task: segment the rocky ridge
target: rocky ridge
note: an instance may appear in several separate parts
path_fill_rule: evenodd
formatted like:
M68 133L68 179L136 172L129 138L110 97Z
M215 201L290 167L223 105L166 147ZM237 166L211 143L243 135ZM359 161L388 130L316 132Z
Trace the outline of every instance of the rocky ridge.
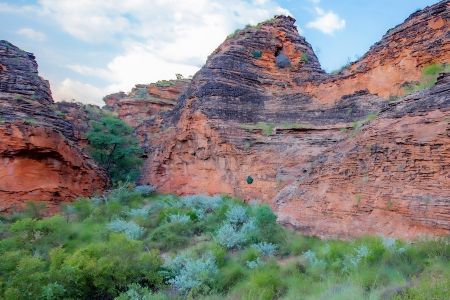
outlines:
M80 134L71 122L64 119L52 99L48 82L38 76L37 64L33 55L24 51L5 41L0 41L0 63L1 67L0 76L0 141L0 211L9 211L23 207L24 203L31 200L45 202L50 210L55 209L61 201L68 201L80 196L87 196L103 191L107 184L106 174L83 152L80 140Z

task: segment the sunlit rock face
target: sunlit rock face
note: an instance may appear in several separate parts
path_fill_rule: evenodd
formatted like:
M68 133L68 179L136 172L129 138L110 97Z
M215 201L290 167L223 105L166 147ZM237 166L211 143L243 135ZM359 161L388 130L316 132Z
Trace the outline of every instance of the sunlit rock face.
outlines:
M80 133L75 129L73 124L63 118L52 99L48 82L38 76L37 64L33 55L24 51L5 41L0 41L0 163L0 210L9 212L22 207L26 201L43 201L50 210L55 210L61 202L69 201L79 196L88 196L102 192L108 183L104 172L83 151L80 142Z
M177 103L179 97L186 89L190 82L190 79L181 79L177 80L173 80L163 81L146 85L144 84L137 84L128 95L123 92L116 93L104 97L105 109L113 112L131 126L136 127L146 120L152 119L156 115L161 112L172 110Z
M422 235L444 235L450 232L450 88L448 76L442 75L433 89L404 96L404 85L421 79L421 69L431 63L450 63L449 1L442 1L411 15L405 22L391 30L360 59L334 75L324 73L311 46L298 34L294 18L280 16L254 27L244 29L225 40L209 57L206 63L179 96L174 107L153 112L150 104L135 105L137 119L130 113L120 113L117 103L130 96L116 93L113 101L104 101L134 128L148 154L140 182L156 185L160 191L180 194L223 193L239 196L247 201L256 199L270 204L277 213L280 222L306 233L326 237L348 238L368 234L376 234L406 238L415 238ZM254 179L250 185L246 179L250 176Z

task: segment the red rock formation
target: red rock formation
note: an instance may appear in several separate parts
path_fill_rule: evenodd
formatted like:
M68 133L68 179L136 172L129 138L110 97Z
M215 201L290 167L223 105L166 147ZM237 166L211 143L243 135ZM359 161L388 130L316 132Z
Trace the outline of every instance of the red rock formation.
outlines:
M408 82L420 80L422 68L433 63L445 63L450 61L450 41L449 37L450 17L450 1L442 1L437 4L412 14L405 22L388 31L383 37L381 41L372 46L370 50L360 59L343 70L338 75L330 77L323 81L308 83L304 88L309 94L326 102L332 102L340 97L362 89L368 89L371 93L380 95L385 98L404 94L403 85Z
M310 173L305 176L299 176L296 182L289 185L279 192L275 200L280 221L293 226L303 231L324 236L352 237L356 235L371 234L393 235L405 238L411 238L426 234L437 234L446 235L450 230L450 74L442 77L436 86L428 91L405 97L401 101L391 104L376 120L365 126L361 132L351 136L326 154L324 161L314 167Z
M54 107L58 116L71 123L74 127L74 133L79 144L86 148L88 142L85 135L90 128L90 122L94 120L98 120L104 115L104 111L99 107L95 105L90 104L86 104L75 102L54 102Z
M385 100L386 96L399 94L401 85L419 78L421 68L429 63L448 63L450 59L448 29L449 1L442 1L414 14L401 25L392 30L361 59L338 75L328 75L322 70L310 46L297 32L292 17L277 17L256 27L244 29L217 48L204 66L194 77L189 87L173 110L142 123L136 130L149 153L141 182L156 184L161 191L183 194L200 193L230 193L248 200L256 198L269 203L278 213L280 221L314 235L348 237L371 233L411 238L424 234L450 234L450 195L448 113L450 106L449 81L443 77L434 89L403 98L393 104ZM252 185L246 182L247 175L254 178Z
M163 81L147 85L137 84L128 95L122 92L109 95L103 98L106 104L105 108L116 113L117 115L131 126L136 127L146 120L153 118L156 114L170 110L174 107L180 94L184 92L190 81L189 79L180 79L178 80Z
M63 119L53 103L47 82L41 79L37 74L37 65L32 54L23 51L5 41L0 41L0 62L2 66L0 92L0 211L9 211L14 208L21 208L26 201L32 200L45 202L50 210L54 210L61 201L69 201L79 196L88 196L98 192L102 192L107 183L106 175L83 151L80 146L79 133L74 128L73 124Z

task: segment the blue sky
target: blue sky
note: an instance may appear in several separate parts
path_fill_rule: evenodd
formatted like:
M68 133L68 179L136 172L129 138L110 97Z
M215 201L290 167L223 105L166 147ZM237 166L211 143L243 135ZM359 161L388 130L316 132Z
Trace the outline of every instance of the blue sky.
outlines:
M376 1L338 0L129 0L26 0L0 1L0 39L6 39L19 47L36 55L41 75L49 80L55 100L70 99L88 103L103 104L101 98L106 94L122 90L127 92L136 84L174 78L177 72L186 76L194 74L202 65L208 56L225 38L231 32L248 24L254 24L278 14L289 14L296 18L300 32L312 46L325 70L331 71L365 53L371 45L378 41L387 30L399 24L413 12L438 1L414 0L380 0Z

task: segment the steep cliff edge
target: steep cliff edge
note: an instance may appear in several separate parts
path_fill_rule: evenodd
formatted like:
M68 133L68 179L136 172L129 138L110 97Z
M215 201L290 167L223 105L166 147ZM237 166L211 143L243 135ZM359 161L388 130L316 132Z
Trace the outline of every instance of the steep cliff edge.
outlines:
M421 71L424 67L433 63L445 63L450 61L450 34L448 29L450 25L450 2L445 0L414 13L401 24L391 29L383 36L382 40L373 45L363 57L343 70L335 76L329 76L326 80L311 82L303 86L306 91L325 102L332 102L343 95L350 94L356 90L363 89L368 89L370 93L377 94L385 98L392 96L400 96L404 94L404 87L405 83L417 81L421 76Z
M448 80L443 76L434 89L401 98L395 104L387 100L388 96L403 94L402 85L419 79L422 67L430 63L450 63L448 23L449 1L442 1L412 15L405 22L389 32L361 59L337 75L328 75L322 69L310 45L298 34L292 17L278 17L253 27L244 29L228 39L213 52L204 66L196 75L174 109L141 123L136 129L148 154L141 182L157 184L160 191L182 194L205 193L228 193L250 200L255 198L268 203L278 212L280 221L315 235L349 237L372 233L411 238L424 234L450 234L449 206L450 200L448 113L450 108Z
M50 209L54 208L62 201L68 201L80 196L87 196L101 191L106 187L107 179L104 173L83 151L80 145L79 132L75 130L73 124L63 119L52 100L48 82L38 76L37 65L33 55L24 51L5 41L0 41L0 142L0 211L9 211L13 209L22 207L25 202L30 200L45 202Z

